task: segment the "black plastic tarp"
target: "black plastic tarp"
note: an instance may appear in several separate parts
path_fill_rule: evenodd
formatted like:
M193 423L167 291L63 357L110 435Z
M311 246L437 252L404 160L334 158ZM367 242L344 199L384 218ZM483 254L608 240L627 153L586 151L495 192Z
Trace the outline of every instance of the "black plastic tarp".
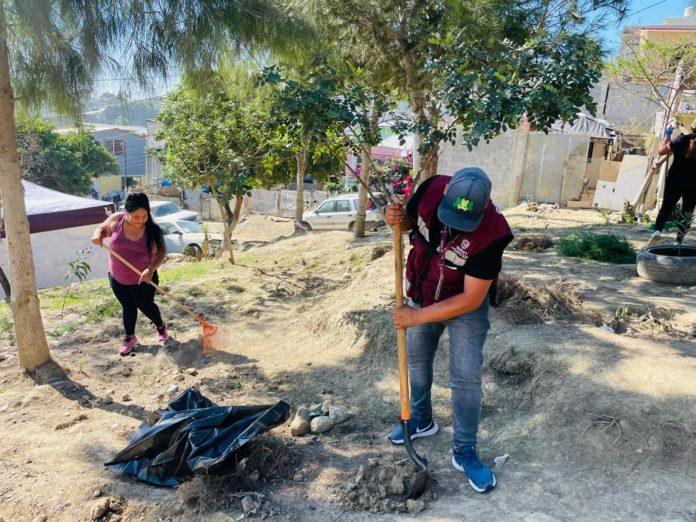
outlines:
M159 410L155 415L144 422L133 435L130 444L105 465L152 484L173 487L198 474L222 474L234 470L236 463L235 454L244 445L257 436L285 422L289 415L289 405L281 400L273 405L251 406L218 406L194 389L186 389L169 404L167 410Z

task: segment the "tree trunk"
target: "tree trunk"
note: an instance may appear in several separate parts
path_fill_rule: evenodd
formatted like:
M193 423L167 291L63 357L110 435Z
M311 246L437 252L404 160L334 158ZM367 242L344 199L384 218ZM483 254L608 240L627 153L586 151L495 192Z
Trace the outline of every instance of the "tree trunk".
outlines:
M307 164L307 154L306 150L302 150L296 155L297 173L297 181L295 217L295 227L302 227L303 223L304 201L303 191L304 183L304 178L306 174Z
M0 195L4 204L4 224L8 245L10 282L12 290L11 305L20 367L24 370L32 370L50 359L50 355L39 306L27 215L18 159L14 120L14 109L13 96L9 74L9 59L6 38L4 5L0 0Z
M402 62L404 66L406 81L406 86L409 97L409 102L415 122L423 122L429 119L433 122L440 123L435 114L430 119L426 111L426 98L424 90L419 84L419 80L417 76L413 52L405 48L406 42L400 42L402 50ZM426 154L420 154L415 150L413 151L414 157L419 159L413 162L417 180L421 182L437 174L437 167L439 152L439 145L434 145ZM417 137L414 141L414 149L424 141L425 136L422 132L418 132Z
M368 197L367 188L366 186L369 182L371 170L370 157L367 149L361 152L361 168L360 177L366 185L359 183L359 194L358 207L356 215L356 219L353 230L355 239L365 237L365 230L366 212Z
M235 198L234 211L230 207L229 202L218 199L218 203L220 208L223 219L223 224L224 228L223 233L223 243L222 250L228 252L230 263L234 265L235 261L233 252L232 237L233 231L238 223L243 202L243 196L237 196Z
M372 169L372 164L370 156L371 147L363 147L361 154L361 171L360 176L364 183L359 183L359 194L358 207L356 215L356 220L354 226L354 237L357 239L365 236L365 230L366 212L368 197L367 186L369 185L369 181ZM379 122L379 115L373 105L370 115L370 125L375 128ZM376 206L379 202L373 202Z

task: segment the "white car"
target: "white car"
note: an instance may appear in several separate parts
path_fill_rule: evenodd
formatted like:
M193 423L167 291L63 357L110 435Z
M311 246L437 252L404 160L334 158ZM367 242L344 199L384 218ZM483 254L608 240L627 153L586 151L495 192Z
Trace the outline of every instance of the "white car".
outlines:
M197 223L201 223L202 219L199 213L188 210L181 209L178 205L167 201L152 201L150 203L151 213L155 222L160 223L164 221L168 222L187 221Z
M327 199L323 202L314 210L304 214L303 219L309 226L312 230L331 229L342 229L352 231L354 226L357 212L359 195L356 193L338 195ZM366 229L376 230L385 224L382 215L375 207L372 201L368 198L368 207L366 210ZM374 195L379 199L378 203L382 209L386 204L382 194L378 193Z
M163 232L167 253L181 253L198 259L202 258L204 249L203 247L205 235L200 225L190 221L181 220L172 222L166 221L161 221L157 223ZM222 235L208 233L208 247L210 253L215 253L221 248L223 239Z

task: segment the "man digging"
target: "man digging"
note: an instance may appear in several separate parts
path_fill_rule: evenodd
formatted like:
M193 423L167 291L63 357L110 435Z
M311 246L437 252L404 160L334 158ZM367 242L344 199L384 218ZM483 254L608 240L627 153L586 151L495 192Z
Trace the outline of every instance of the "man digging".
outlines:
M489 326L488 311L495 287L494 283L501 269L503 251L513 238L509 225L490 199L491 181L480 168L464 168L450 176L435 176L423 182L405 206L393 203L386 208L386 220L389 225L401 224L402 230L409 231L411 247L406 266L406 292L410 304L392 310L393 320L397 328L408 328L407 338L412 417L408 425L411 439L437 434L438 426L432 417L431 390L433 375L433 361L441 334L447 327L450 341L450 366L453 419L453 466L466 474L473 489L483 494L496 486L496 480L489 467L479 460L476 450L478 425L482 394L481 387L481 372L484 344ZM404 434L400 424L388 434L388 440L394 444L403 444Z

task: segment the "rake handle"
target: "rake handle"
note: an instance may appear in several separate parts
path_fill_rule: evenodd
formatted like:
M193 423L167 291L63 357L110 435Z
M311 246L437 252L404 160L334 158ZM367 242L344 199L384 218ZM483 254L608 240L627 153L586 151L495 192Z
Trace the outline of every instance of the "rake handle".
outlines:
M171 294L163 289L151 280L149 282L157 291L164 295L193 317L196 321L201 322L202 320L201 316L189 307L181 302ZM128 267L138 275L142 277L142 272L107 245L101 242L101 246L105 249L112 255Z
M401 418L404 422L410 420L411 413L410 408L408 365L406 332L406 328L397 328L397 343L398 365L400 395L401 413ZM395 286L396 304L398 308L404 305L403 289L403 238L401 228L401 224L397 223L392 228L395 264Z

